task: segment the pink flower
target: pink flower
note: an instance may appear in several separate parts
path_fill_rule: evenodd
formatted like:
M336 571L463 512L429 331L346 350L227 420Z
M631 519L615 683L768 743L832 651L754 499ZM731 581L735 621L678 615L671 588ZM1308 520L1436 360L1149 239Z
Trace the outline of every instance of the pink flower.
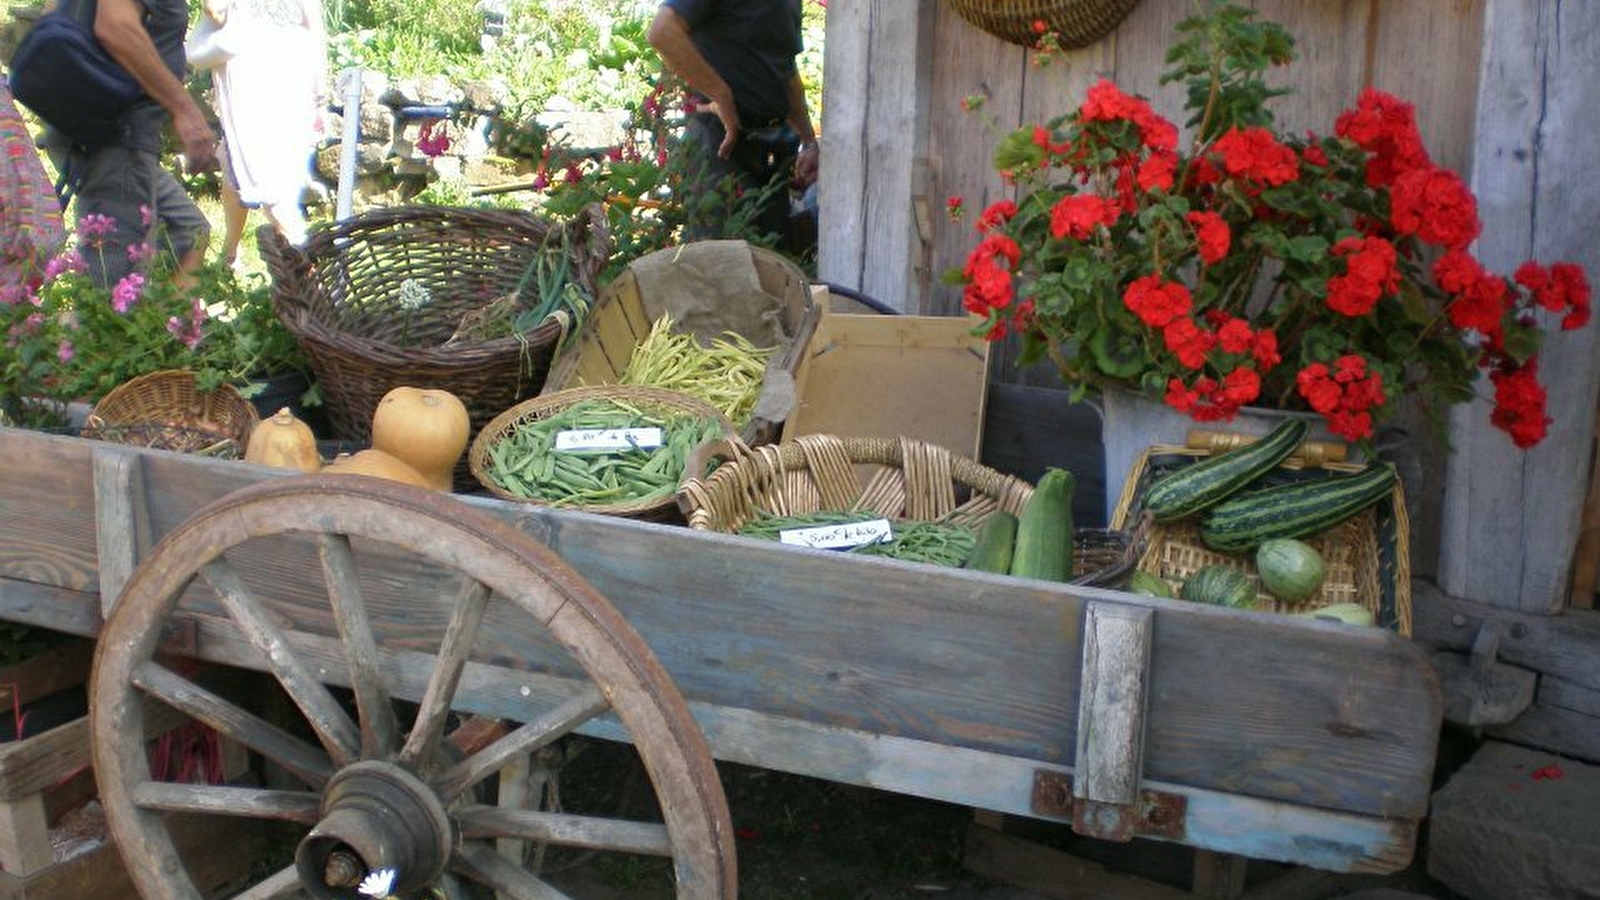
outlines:
M120 314L126 313L129 307L140 299L145 282L145 277L137 272L132 272L122 278L114 287L112 293L112 308Z

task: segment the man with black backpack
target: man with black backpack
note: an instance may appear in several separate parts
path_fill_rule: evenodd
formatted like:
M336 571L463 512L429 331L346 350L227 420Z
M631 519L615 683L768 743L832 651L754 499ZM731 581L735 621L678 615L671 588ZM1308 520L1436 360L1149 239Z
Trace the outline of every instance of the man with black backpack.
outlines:
M66 12L88 27L103 48L137 83L144 93L118 114L106 137L91 144L76 140L47 118L44 145L76 198L81 248L91 274L105 284L113 284L135 266L128 249L150 242L155 250L169 250L178 261L179 274L200 264L208 244L209 223L179 181L161 165L162 129L170 116L190 172L208 171L216 167L217 137L182 81L186 66L184 44L189 12L185 0L62 0ZM83 224L89 216L94 225L86 235Z

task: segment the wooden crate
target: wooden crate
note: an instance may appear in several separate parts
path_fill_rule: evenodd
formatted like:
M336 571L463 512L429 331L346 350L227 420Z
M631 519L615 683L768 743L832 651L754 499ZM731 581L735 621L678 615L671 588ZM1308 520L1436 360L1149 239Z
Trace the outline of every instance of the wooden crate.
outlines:
M632 266L607 283L581 328L565 343L550 370L541 393L550 393L572 387L614 384L619 381L637 347L649 333L658 314ZM769 363L767 380L755 414L749 423L738 423L744 440L753 445L775 441L793 402L793 385L805 348L812 338L827 292L812 288L798 268L778 254L755 246L749 248L762 293L780 299L784 329L791 338ZM766 343L758 335L746 335L759 344Z
M800 364L796 380L797 407L784 425L783 440L790 440L804 434L828 434L851 437L909 438L941 446L954 453L976 459L980 457L990 343L971 332L977 321L974 317L836 314L823 313Z

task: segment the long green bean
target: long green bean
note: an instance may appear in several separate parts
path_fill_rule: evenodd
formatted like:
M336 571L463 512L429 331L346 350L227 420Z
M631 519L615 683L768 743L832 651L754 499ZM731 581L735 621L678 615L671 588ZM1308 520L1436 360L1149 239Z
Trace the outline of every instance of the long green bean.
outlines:
M847 552L955 567L963 565L975 548L976 536L971 528L959 524L898 519L890 519L894 540L850 548ZM778 516L767 513L758 514L738 529L736 533L777 541L785 530L863 522L882 517L863 511L820 511L815 513L786 516Z

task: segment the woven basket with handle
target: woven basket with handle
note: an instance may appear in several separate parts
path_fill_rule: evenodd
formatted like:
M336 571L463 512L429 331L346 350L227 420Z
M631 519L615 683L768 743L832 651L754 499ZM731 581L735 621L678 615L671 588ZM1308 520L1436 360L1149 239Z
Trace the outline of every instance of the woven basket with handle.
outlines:
M735 437L733 425L714 407L704 401L680 392L650 386L597 385L571 388L528 399L506 410L486 425L473 440L467 455L470 472L479 483L497 497L520 503L541 503L508 490L493 478L489 449L524 425L545 419L578 403L589 400L612 401L647 412L671 415L691 415L699 419L716 422L725 438ZM672 521L679 517L674 495L669 494L661 499L642 501L571 503L567 507L590 512L656 521Z
M570 323L550 317L526 332L475 340L452 340L494 304L538 302L517 293L531 264L565 228L574 280L593 298L610 248L603 213L596 208L564 225L523 212L497 209L410 206L374 209L315 232L301 250L291 246L270 227L257 232L263 256L271 274L274 311L303 346L316 376L334 438L358 442L369 440L371 415L387 391L402 385L449 390L465 403L474 429L541 388L556 348Z
M815 433L781 443L751 448L733 444L717 449L730 459L703 478L687 477L678 496L691 528L733 533L760 513L785 516L827 511L866 511L890 519L955 523L975 527L998 510L1019 515L1034 491L1027 481L990 468L934 444L906 438L846 437ZM1119 588L1133 568L1134 550L1128 536L1118 530L1076 529L1073 584Z
M83 437L138 446L232 458L241 457L259 417L255 407L228 384L211 391L200 391L195 373L185 368L148 373L131 379L111 390L94 405L81 431Z
M1174 590L1192 573L1209 564L1223 564L1242 570L1257 587L1256 610L1284 613L1308 612L1337 603L1359 603L1372 612L1378 624L1409 637L1412 623L1409 556L1409 525L1402 486L1397 482L1390 497L1335 527L1303 539L1322 556L1328 572L1318 593L1304 603L1289 605L1261 589L1252 554L1229 554L1210 549L1202 542L1197 518L1157 524L1144 514L1141 501L1152 482L1163 475L1256 439L1235 433L1196 430L1189 433L1184 446L1155 445L1145 449L1131 469L1111 518L1112 528L1136 526L1145 530L1146 539L1136 568L1166 580ZM1366 466L1346 461L1343 444L1306 440L1277 470L1264 477L1259 487L1326 474L1357 472Z
M1041 36L1034 23L1042 23L1047 31L1055 33L1063 47L1080 47L1088 45L1110 33L1140 0L950 0L955 11L974 25L1004 40L1026 46L1035 46Z

